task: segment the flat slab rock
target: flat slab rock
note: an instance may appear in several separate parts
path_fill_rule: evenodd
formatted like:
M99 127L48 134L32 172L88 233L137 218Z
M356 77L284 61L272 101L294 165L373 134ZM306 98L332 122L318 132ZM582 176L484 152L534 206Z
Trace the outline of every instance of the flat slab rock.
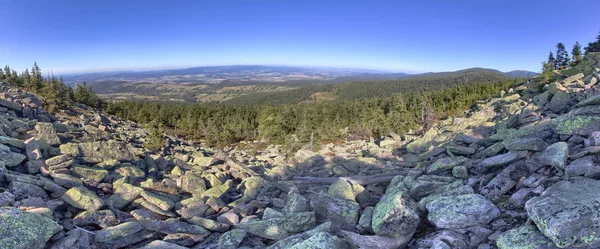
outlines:
M476 225L483 225L487 224L492 220L497 217L500 213L499 209L492 203L483 196L476 194L468 194L464 195L441 197L433 200L425 206L429 213L427 218L438 228L457 229L470 227Z
M532 198L526 202L525 207L529 217L537 226L544 235L549 238L559 247L564 248L569 246L580 247L600 243L600 181L585 178L581 178L558 182L543 192L541 196Z

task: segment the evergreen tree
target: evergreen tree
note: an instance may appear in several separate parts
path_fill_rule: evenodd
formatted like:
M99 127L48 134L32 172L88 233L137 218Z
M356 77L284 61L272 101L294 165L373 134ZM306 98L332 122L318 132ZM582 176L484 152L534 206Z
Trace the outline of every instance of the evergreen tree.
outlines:
M556 52L556 64L558 68L555 69L563 69L568 67L569 65L569 61L570 61L568 53L563 43L558 43L556 46L557 51Z
M571 65L574 66L578 64L583 60L582 55L581 46L579 42L577 41L574 46L571 53L572 57L572 60Z
M551 65L553 67L551 68L556 68L556 60L552 52L550 52L548 58L547 64Z
M589 46L585 47L585 54L587 54L593 52L600 52L600 31L597 37L596 36L596 41L588 43L588 45Z

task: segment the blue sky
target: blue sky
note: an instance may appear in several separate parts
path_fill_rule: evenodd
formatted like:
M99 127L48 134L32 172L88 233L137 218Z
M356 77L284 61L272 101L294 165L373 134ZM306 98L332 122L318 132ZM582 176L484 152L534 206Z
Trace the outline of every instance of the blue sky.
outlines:
M516 69L539 71L540 63L560 40L570 49L576 40L584 44L594 39L600 30L600 23L596 13L600 13L600 0L575 0L567 1L545 0L467 1L463 0L365 1L252 0L226 1L179 0L99 1L54 0L50 1L0 0L0 65L8 64L20 71L36 62L44 69L60 73L130 69L176 68L194 66L240 64L289 65L363 68L407 72L448 71L474 67L487 67L506 71Z

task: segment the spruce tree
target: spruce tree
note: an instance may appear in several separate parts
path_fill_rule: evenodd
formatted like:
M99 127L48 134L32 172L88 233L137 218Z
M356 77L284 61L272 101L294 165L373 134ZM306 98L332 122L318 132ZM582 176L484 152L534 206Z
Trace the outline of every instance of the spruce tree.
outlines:
M579 42L577 41L574 46L571 53L572 55L572 61L571 65L574 66L578 64L583 60L582 55L581 46Z
M557 48L556 55L556 64L558 68L556 69L563 69L568 67L569 65L569 61L570 61L568 53L563 43L558 43L556 47Z
M589 45L584 48L586 56L588 53L595 52L600 52L600 31L597 37L596 36L596 41L588 43L588 44Z
M556 68L556 60L552 52L550 52L548 58L547 64L551 65L553 67L551 68Z

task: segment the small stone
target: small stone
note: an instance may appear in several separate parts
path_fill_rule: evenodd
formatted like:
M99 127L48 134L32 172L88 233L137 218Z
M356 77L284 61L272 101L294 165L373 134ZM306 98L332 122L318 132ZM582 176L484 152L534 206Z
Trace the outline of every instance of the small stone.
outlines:
M236 214L232 212L227 212L222 214L217 217L217 221L226 224L231 225L235 225L239 223L239 216Z
M470 176L469 175L467 168L464 166L457 166L452 169L452 176L456 178L462 179L466 179Z

